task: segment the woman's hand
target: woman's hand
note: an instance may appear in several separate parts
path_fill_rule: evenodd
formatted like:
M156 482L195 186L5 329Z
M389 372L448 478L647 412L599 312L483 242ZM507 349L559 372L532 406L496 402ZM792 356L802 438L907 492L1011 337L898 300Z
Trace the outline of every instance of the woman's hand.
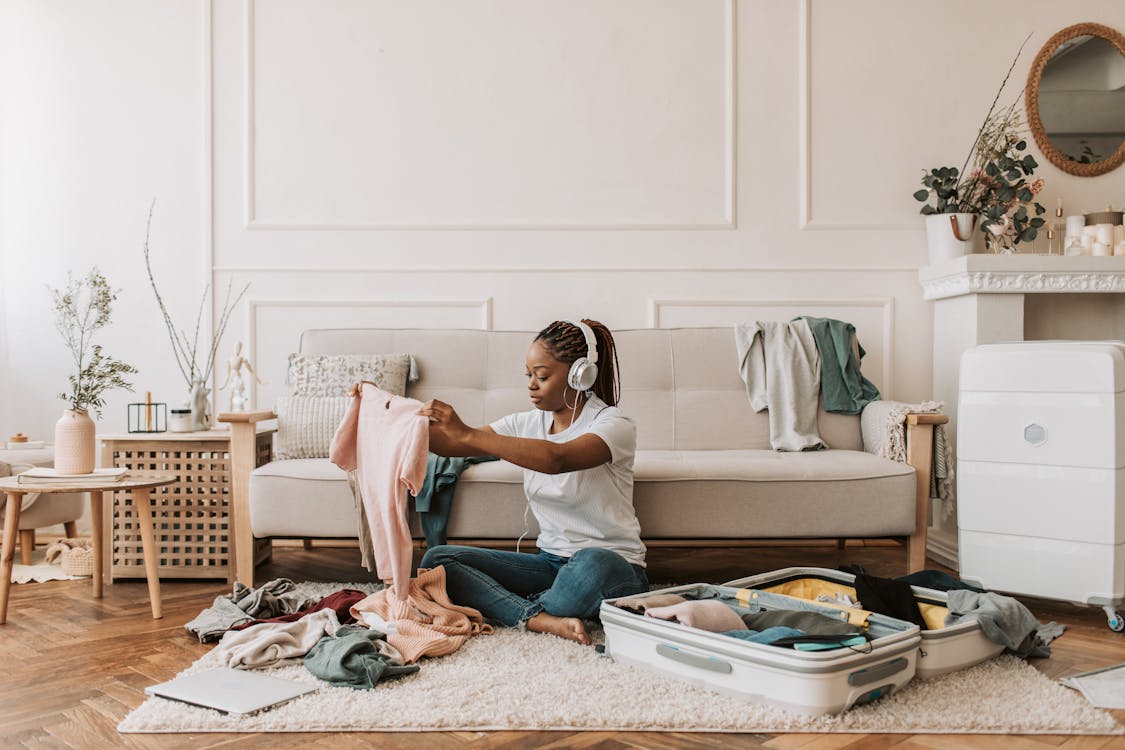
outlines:
M455 409L448 404L435 398L427 401L417 413L430 419L430 434L438 432L456 441L470 432L468 425L462 422Z
M467 441L472 431L461 419L451 405L436 399L425 403L417 414L429 418L431 450L440 455L458 455L460 454L447 452L456 447L463 449L467 446Z

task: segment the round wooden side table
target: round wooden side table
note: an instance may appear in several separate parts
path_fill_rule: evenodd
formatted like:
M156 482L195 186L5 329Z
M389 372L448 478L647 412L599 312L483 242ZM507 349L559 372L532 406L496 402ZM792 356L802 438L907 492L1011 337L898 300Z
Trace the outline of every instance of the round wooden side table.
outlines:
M93 591L95 598L102 598L103 576L103 563L102 548L104 540L103 492L131 492L139 517L139 530L141 535L145 567L153 619L161 619L161 609L157 551L155 547L154 530L150 489L178 482L176 475L130 472L118 481L82 484L77 477L74 483L60 481L52 483L20 483L17 476L0 479L0 491L7 495L2 552L0 559L0 624L5 624L11 583L14 553L22 496L33 493L88 493L90 499L94 558Z

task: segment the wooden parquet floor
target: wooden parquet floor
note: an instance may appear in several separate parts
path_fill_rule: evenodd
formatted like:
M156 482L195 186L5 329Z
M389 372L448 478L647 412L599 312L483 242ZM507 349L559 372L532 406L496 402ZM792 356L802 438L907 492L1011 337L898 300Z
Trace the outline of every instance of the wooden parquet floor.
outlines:
M157 748L203 750L207 748L402 748L412 750L436 748L581 748L588 750L647 748L760 748L816 750L895 748L1064 748L1068 750L1125 749L1125 738L1100 736L832 735L797 734L758 735L592 732L514 732L119 735L114 726L144 699L143 687L170 678L208 651L181 627L230 587L219 581L166 581L162 584L164 619L152 621L143 580L108 584L102 601L92 600L88 580L13 585L7 625L0 626L0 748L78 748ZM876 542L856 542L841 553L831 547L757 546L719 550L665 548L649 551L651 581L716 582L793 565L835 566L844 562L859 563L876 575L894 576L902 573L905 557L902 547ZM1109 632L1100 610L1037 599L1023 599L1041 621L1054 620L1070 626L1066 634L1054 643L1052 658L1033 663L1051 678L1125 660L1125 635ZM282 576L300 580L339 581L369 580L354 549L278 547L259 580ZM1118 711L1117 719L1125 723L1125 711Z

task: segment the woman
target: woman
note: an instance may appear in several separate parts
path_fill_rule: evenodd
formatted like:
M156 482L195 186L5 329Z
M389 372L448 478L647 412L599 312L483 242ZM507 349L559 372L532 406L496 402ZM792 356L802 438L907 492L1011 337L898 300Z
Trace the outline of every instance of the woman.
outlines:
M445 566L448 592L453 602L477 608L484 616L503 625L558 635L584 644L590 641L582 618L594 618L603 599L647 591L643 543L632 503L635 426L616 406L619 390L615 345L610 331L600 322L555 321L536 336L526 355L527 388L534 409L505 417L485 427L468 428L448 404L435 400L427 403L419 413L430 418L430 451L445 456L493 455L524 468L524 487L530 508L539 522L538 553L502 551L451 545L436 546L426 552L419 567Z

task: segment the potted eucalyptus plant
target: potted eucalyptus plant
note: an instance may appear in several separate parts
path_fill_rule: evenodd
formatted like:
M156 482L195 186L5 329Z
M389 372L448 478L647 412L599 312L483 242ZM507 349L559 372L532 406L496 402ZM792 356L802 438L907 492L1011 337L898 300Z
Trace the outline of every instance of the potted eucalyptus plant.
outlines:
M55 427L55 468L58 473L70 475L92 473L95 465L95 424L89 413L91 409L100 419L106 391L115 389L134 390L124 376L138 372L135 367L103 354L102 346L92 342L94 334L109 323L116 294L100 271L95 266L84 277L77 279L68 273L66 286L59 288L48 287L55 308L55 324L72 356L75 370L69 377L70 389L58 395L68 405Z
M978 237L982 237L987 247L995 252L1014 252L1018 243L1034 240L1045 221L1039 217L1046 209L1033 199L1043 188L1043 179L1031 180L1038 165L1033 156L1025 153L1028 143L1022 134L1025 126L1019 106L1023 94L1008 105L997 108L997 104L1026 43L1025 38L1000 86L961 168L939 167L922 172L922 188L914 193L914 198L924 204L920 211L925 217L931 264L972 252Z

